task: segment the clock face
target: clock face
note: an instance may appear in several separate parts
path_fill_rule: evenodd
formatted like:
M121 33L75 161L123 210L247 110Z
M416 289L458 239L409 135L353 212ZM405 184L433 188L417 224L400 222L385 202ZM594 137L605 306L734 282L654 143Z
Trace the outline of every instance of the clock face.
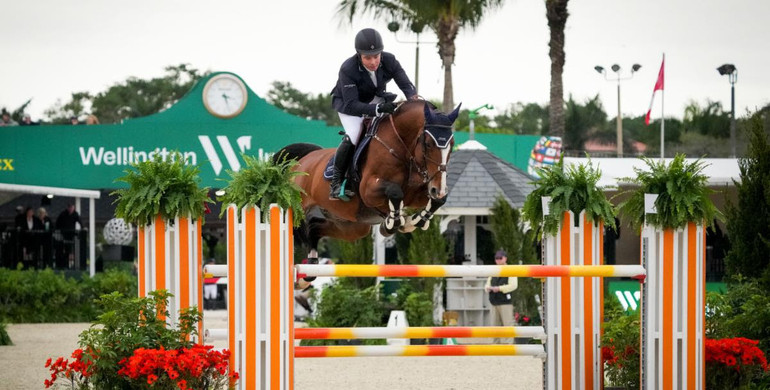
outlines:
M204 105L209 112L213 115L222 118L231 118L240 114L245 107L247 102L247 93L246 88L242 81L233 75L227 74L221 74L211 78L205 85L202 96Z

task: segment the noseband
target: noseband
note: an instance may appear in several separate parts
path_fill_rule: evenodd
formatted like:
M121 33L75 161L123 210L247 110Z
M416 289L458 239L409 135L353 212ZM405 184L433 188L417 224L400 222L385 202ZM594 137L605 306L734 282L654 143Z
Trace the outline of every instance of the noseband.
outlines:
M443 128L451 128L451 126L443 125L431 125L423 127L419 136L415 138L414 142L411 147L408 147L398 132L392 115L388 116L394 133L406 152L406 156L402 156L396 153L395 149L390 146L376 134L372 137L382 144L389 152L392 155L405 164L407 176L407 186L410 186L410 180L413 169L422 177L422 182L417 185L424 185L431 181L437 175L442 172L446 172L446 164L434 160L429 157L427 151L428 147L427 145L426 128L430 127ZM421 140L423 152L423 158L420 165L416 160L413 152ZM437 165L438 169L433 175L430 175L427 168L428 161ZM446 147L449 147L448 142Z

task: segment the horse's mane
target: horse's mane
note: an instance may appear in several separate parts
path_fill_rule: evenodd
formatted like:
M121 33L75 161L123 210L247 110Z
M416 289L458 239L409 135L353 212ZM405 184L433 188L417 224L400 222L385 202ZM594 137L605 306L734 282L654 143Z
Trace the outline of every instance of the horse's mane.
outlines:
M411 100L401 103L398 109L394 114L394 118L398 118L400 116L410 112L415 109L423 110L424 105L427 103L433 112L438 108L434 104L427 100L418 99L420 100Z

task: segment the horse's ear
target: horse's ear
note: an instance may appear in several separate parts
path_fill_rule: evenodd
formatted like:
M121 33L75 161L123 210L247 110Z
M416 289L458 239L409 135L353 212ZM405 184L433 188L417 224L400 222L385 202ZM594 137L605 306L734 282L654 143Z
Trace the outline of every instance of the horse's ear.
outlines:
M452 122L453 123L457 118L459 114L460 106L461 108L462 103L460 103L448 116L448 117Z
M433 115L432 111L428 102L426 101L424 105L424 109L425 123L433 123Z

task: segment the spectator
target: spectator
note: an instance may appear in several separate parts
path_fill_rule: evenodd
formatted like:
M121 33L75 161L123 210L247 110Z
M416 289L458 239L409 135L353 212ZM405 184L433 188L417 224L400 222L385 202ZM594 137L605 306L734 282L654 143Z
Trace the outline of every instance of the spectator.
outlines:
M95 115L91 114L90 114L86 117L85 124L88 125L96 125L100 124L99 120L98 119Z
M57 252L57 268L66 268L74 264L74 240L80 227L80 219L79 215L75 209L75 205L71 203L60 213L56 221L56 227L61 233L63 240Z
M14 227L18 228L20 226L24 223L25 217L25 210L24 206L20 205L16 205L16 215L14 221Z
M37 211L37 217L40 221L43 227L43 229L41 230L50 231L53 226L53 224L51 220L47 215L47 211L44 207L40 207Z
M210 278L205 278L204 281L203 291L204 293L204 310L212 310L216 308L216 301L218 298L218 287L217 282L219 278L215 277ZM205 265L213 265L216 263L212 257Z
M38 261L38 256L39 242L37 234L44 229L39 219L35 217L33 208L28 206L25 210L24 217L21 221L22 223L16 226L20 232L20 240L22 251L22 258L25 263L25 268L29 267L29 262Z
M489 294L491 322L491 326L503 326L510 327L514 325L514 309L512 303L511 293L518 288L517 277L489 277L486 282L485 289ZM507 253L502 249L495 252L495 263L499 266L506 265L507 261ZM493 344L512 344L513 340L510 338L493 338Z
M57 218L56 223L56 228L63 231L63 232L67 231L72 232L79 229L80 221L79 215L75 209L75 204L70 203L65 210L62 211Z
M73 125L79 125L78 117L76 116L71 116L70 119L70 124Z
M38 124L40 123L31 121L31 117L30 114L27 114L25 113L22 118L22 120L19 125L22 126L31 126L40 125Z
M40 247L42 248L42 254L43 265L46 267L53 267L52 258L52 236L53 224L44 207L37 208L37 218L40 222L42 232L38 234Z
M18 126L18 123L12 119L10 114L6 109L2 109L0 124L0 127L3 127Z

